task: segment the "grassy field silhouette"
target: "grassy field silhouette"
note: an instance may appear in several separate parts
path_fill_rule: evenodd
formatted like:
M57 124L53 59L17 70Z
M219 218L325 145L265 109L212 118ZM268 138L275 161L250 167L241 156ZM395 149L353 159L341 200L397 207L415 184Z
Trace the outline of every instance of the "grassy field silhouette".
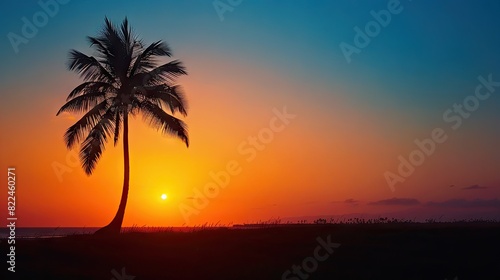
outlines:
M331 224L276 224L251 226L240 229L207 227L187 232L177 232L152 228L150 232L136 232L130 230L116 237L89 235L76 235L59 238L35 239L18 239L18 276L22 279L113 279L113 272L119 274L124 279L455 279L499 279L500 272L497 268L500 245L500 224L496 222L480 221L467 221L448 223L430 223L357 221L357 223ZM329 241L339 244L330 254L322 246ZM318 249L322 259L310 262ZM0 245L6 251L6 241Z

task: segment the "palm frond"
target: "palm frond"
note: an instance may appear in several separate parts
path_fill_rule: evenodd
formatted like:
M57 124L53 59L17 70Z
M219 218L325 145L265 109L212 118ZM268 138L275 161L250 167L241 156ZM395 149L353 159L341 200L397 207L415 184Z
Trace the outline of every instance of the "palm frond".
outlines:
M90 47L94 47L97 51L99 55L100 60L98 60L102 63L107 64L107 60L111 57L111 55L105 45L97 38L89 36L87 36L87 39L90 43Z
M64 138L67 148L70 149L77 143L79 143L84 137L87 132L101 119L102 115L108 108L108 104L107 100L104 100L86 113L82 118L75 123L75 124L68 128L64 136Z
M140 109L145 121L152 127L159 130L163 133L175 136L179 138L189 147L189 141L188 134L186 126L184 122L166 113L163 109L149 101L142 101L141 104Z
M111 84L106 82L101 82L94 81L90 82L85 82L81 84L71 91L66 100L67 101L68 101L75 97L81 95L79 94L84 94L97 91L109 93L115 93L119 90Z
M126 34L121 34L108 18L105 18L105 26L101 33L101 36L97 38L106 49L108 53L106 61L109 66L120 80L122 84L126 81L126 76L129 70L132 58L133 43L127 38L130 38L130 30L127 30ZM129 29L127 21L126 19L122 25L122 27Z
M91 175L93 171L104 150L108 135L111 136L114 130L114 126L113 117L115 113L111 107L106 112L90 131L86 139L83 141L79 155L82 163L82 167L87 175Z
M110 83L114 83L115 79L103 66L95 57L88 56L76 50L71 50L69 56L69 70L74 71L81 75L86 81L101 81Z
M154 57L159 56L166 56L170 57L172 55L170 49L167 44L161 41L151 43L146 49L144 49L142 53L138 55L135 61L131 70L130 75L132 76L136 74L147 70L155 66L155 62Z
M106 92L95 91L93 92L89 92L83 95L78 96L72 99L62 106L56 115L58 115L63 112L76 112L74 113L86 112L96 105L103 101L106 97Z
M128 20L126 17L122 23L121 28L120 39L124 42L125 46L129 48L129 49L127 50L132 51L131 47L133 46L132 41L133 40L132 35L131 28L129 27Z
M138 91L137 94L143 96L144 100L147 100L161 108L164 106L168 107L172 113L178 112L185 116L187 115L187 102L182 91L180 86L169 86L165 84L151 87L144 87L142 91Z
M137 80L141 81L143 86L150 86L159 85L165 83L165 82L170 83L174 81L178 76L184 75L188 74L187 73L181 61L176 60L172 61L157 67L147 72L137 74L134 78Z

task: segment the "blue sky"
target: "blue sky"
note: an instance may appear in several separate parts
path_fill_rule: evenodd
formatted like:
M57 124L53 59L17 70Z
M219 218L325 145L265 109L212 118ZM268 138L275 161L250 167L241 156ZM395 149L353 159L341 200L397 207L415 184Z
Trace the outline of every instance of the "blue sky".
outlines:
M352 97L385 108L417 107L419 112L438 113L457 96L463 96L474 85L476 76L497 72L500 67L500 33L497 29L500 24L497 13L500 9L498 1L457 2L453 1L401 1L402 13L393 16L389 25L383 29L360 54L354 54L352 64L347 64L338 45L342 42L352 43L354 35L353 26L364 27L372 18L369 11L386 9L388 1L295 1L292 5L287 1L244 1L232 11L224 13L224 22L220 20L211 1L153 1L138 5L133 1L72 1L60 6L60 10L27 45L20 45L20 54L14 54L6 34L10 32L20 34L22 24L21 17L32 18L33 14L41 9L36 1L4 1L9 8L2 11L3 23L0 30L4 36L0 48L3 57L2 77L6 80L11 75L18 78L17 71L27 71L25 63L39 62L40 66L50 62L55 56L72 48L85 49L87 43L82 38L82 34L96 34L105 15L117 22L127 16L146 41L164 37L179 52L196 52L213 53L244 57L261 62L266 66L288 72L328 86L337 85L350 88ZM39 55L42 49L45 55Z

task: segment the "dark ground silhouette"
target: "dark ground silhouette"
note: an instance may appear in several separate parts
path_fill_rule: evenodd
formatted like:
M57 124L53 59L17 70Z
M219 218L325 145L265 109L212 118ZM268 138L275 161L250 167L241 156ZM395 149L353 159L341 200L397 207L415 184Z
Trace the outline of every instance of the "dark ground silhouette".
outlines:
M136 279L293 279L456 279L500 279L500 223L460 223L450 224L432 223L428 224L364 224L286 225L252 229L210 229L194 232L125 233L113 238L85 235L45 239L16 240L16 279ZM318 238L326 242L333 242L341 244L329 254L321 245ZM293 265L302 265L304 261L310 273L301 268L302 275L293 272ZM315 253L325 260L316 262L318 267L313 270ZM7 243L2 239L0 251L7 252ZM3 273L12 278L12 274L4 267ZM290 272L282 278L286 270ZM136 276L128 278L124 275Z

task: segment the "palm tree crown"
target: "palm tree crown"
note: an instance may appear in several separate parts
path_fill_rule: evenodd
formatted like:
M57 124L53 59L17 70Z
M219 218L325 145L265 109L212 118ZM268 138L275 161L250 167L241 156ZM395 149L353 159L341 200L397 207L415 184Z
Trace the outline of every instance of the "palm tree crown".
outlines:
M84 82L71 91L64 105L60 109L57 114L64 112L84 113L83 117L66 130L64 137L67 148L73 148L76 144L81 143L79 155L86 175L92 174L109 137L113 137L115 146L119 138L121 128L128 125L128 114L134 116L140 113L148 124L164 133L179 137L188 147L189 141L186 126L184 122L172 115L177 112L186 117L187 113L186 101L179 86L173 84L176 77L187 74L181 62L176 60L159 65L157 59L164 56L171 57L171 50L164 42L160 41L155 42L146 47L132 32L126 18L119 28L113 24L106 18L104 27L99 37L86 37L96 52L96 56L88 56L76 50L70 50L69 69L80 74ZM171 114L167 113L164 109L168 110Z

